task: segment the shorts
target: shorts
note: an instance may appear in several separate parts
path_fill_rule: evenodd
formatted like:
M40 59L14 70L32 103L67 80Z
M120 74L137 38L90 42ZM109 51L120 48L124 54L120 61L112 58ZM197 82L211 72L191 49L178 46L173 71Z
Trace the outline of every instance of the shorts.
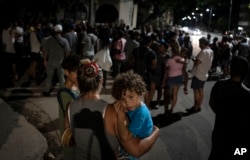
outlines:
M193 76L191 84L191 88L194 89L202 89L204 87L205 81L202 81L197 78L194 76Z
M183 85L183 75L179 75L179 76L172 77L168 77L166 84L168 85L165 85L169 88L172 88L174 86L179 86Z
M224 58L221 62L221 66L224 67L226 67L230 66L231 60L225 60Z

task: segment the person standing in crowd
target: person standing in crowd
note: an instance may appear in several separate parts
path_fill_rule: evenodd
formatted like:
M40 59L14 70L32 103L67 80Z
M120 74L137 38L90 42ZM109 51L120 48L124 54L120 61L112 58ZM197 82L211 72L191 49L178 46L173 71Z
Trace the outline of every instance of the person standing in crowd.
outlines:
M209 45L212 43L211 40L212 37L210 33L207 33L207 39L209 43Z
M124 72L122 71L123 65L123 64L126 58L125 47L127 41L124 37L124 32L121 28L117 29L117 36L116 34L113 40L112 39L112 44L111 48L112 52L111 56L113 56L113 74L115 78L119 73Z
M250 115L249 117L250 109L250 92L243 87L242 84L243 81L247 75L248 71L248 63L245 57L239 56L235 56L232 60L230 68L230 78L226 80L221 80L216 82L212 88L209 100L209 104L212 110L215 114L215 122L213 131L212 136L212 146L210 155L208 160L225 160L242 159L246 160L250 158L250 154L248 151L241 155L234 155L237 148L243 148L250 149Z
M63 70L64 68L64 73L66 78L65 80L64 87L58 90L57 94L57 98L59 105L59 127L61 135L63 134L64 130L65 114L67 114L66 110L69 103L74 99L78 98L80 94L80 92L78 88L77 77L77 70L80 64L80 60L78 56L75 54L71 54L63 60L62 65ZM63 145L62 149L63 153L63 159L68 160L73 160L73 148L71 147L64 147Z
M70 51L70 47L68 42L66 38L62 37L61 32L62 34L63 29L61 24L56 24L58 25L54 26L54 31L53 36L52 36L48 39L46 41L43 47L44 65L47 70L47 76L43 93L44 96L50 96L50 91L52 86L52 82L54 74L55 70L60 84L60 87L63 87L65 82L63 69L61 65L64 58Z
M117 124L119 136L121 140L126 142L130 140L131 138L136 137L142 139L151 135L153 131L153 123L150 112L149 112L148 108L143 101L143 95L146 91L146 85L141 76L130 71L124 73L118 74L114 81L112 89L112 95L118 102L114 104L117 112L117 116L118 124ZM119 157L126 157L130 160L134 160L138 159L138 158L128 154L125 149L120 145L118 149ZM129 125L124 125L124 120L127 114L129 121ZM126 130L128 126L129 130Z
M98 40L97 32L96 28L90 25L88 25L87 30L88 36L90 37L91 41L92 44L94 49L94 53L98 52L97 51L98 46L97 45L97 38Z
M250 45L248 42L247 44L247 39L245 36L240 42L238 48L238 55L245 57L248 61L250 63ZM244 81L244 85L246 85L249 89L250 87L250 70L249 68L248 75L248 77L247 75ZM249 66L250 69L250 65Z
M3 49L4 57L5 57L3 62L7 63L5 64L10 64L11 69L10 78L14 81L18 79L17 66L18 60L19 60L18 56L15 51L14 43L13 38L14 40L14 28L11 23L12 22L6 22L5 24L4 22L4 27L2 33L2 37Z
M177 42L173 40L170 43L171 48L172 46L172 57L167 60L165 64L165 71L163 79L162 86L166 88L165 97L164 95L165 110L164 114L167 115L172 114L174 108L177 102L177 99L179 88L182 84L183 85L184 76L183 75L183 70L185 63L185 58L183 58L180 54L179 48L175 46L178 44L174 42ZM169 108L169 104L171 104L170 110ZM183 49L182 52L184 52Z
M238 49L238 55L241 56L246 57L244 58L249 58L250 54L250 47L248 43L247 44L247 39L246 38L242 38L242 39L239 44Z
M182 47L180 52L180 56L183 57L185 62L183 63L184 62L179 62L184 64L182 65L184 65L182 69L183 77L183 82L184 86L183 88L184 94L186 94L187 96L188 92L188 81L189 77L187 69L188 59L188 55L189 49L184 47Z
M13 41L16 54L17 54L16 59L17 57L17 73L14 78L15 80L19 80L20 76L20 70L22 69L23 65L22 56L24 56L25 52L24 54L25 49L24 42L24 35L23 20L21 19L19 20L17 20L15 25L14 32L14 37L12 41Z
M130 57L131 56L133 49L134 49L140 46L140 43L134 38L136 38L135 31L133 30L129 30L128 32L128 36L126 40L127 40L125 47L126 57L123 67L123 71L125 72L133 68L132 64L131 66Z
M74 24L70 21L68 22L66 22L64 26L65 26L65 33L62 35L68 40L72 55L73 54L78 54L77 51L77 33L75 32L75 28Z
M214 41L210 44L210 48L213 50L214 56L212 63L211 70L212 73L216 73L218 65L218 37L214 37L213 40Z
M87 58L91 60L92 61L95 54L95 48L97 37L94 35L88 35L90 34L86 31L90 30L87 28L91 26L87 26L86 22L85 24L84 22L82 25L82 36L80 53L81 59L85 59Z
M133 65L133 68L134 72L142 76L143 79L147 86L147 92L144 96L146 105L149 107L150 107L150 103L152 100L153 96L152 87L152 75L155 70L157 63L157 56L156 54L150 47L152 43L152 39L151 36L146 36L143 38L143 42L141 46L140 44L140 47L136 48L132 51L131 61Z
M223 73L222 78L228 78L229 74L229 68L232 57L232 47L233 47L231 43L228 42L229 38L227 36L223 36L221 42L218 43L218 54L221 67Z
M199 40L199 46L201 50L198 54L196 58L193 59L194 63L191 73L193 76L191 84L191 88L193 89L194 95L194 106L190 107L192 108L187 109L187 111L192 112L197 112L201 111L201 107L203 100L204 96L204 92L203 89L206 81L208 77L208 73L210 68L212 64L213 56L213 52L209 46L209 43L207 39L208 38L202 37Z
M30 27L30 45L31 51L30 49L31 61L29 69L29 80L37 80L37 77L38 65L41 61L42 60L41 49L41 44L44 37L44 35L41 29L41 27L42 27L40 22L36 22L33 26Z
M163 81L165 70L166 69L165 66L166 61L170 58L169 53L167 51L169 47L169 45L165 42L158 42L160 43L158 47L157 58L157 63L155 71L152 75L152 82L155 86L152 91L152 95L156 94L155 93L155 90L157 90L157 99L155 104L151 103L150 109L151 108L158 108L155 106L159 105L163 94L162 94L163 92L162 91L163 89L161 85Z
M102 86L103 75L102 74L102 70L95 62L91 62L81 66L78 70L77 78L80 91L80 97L69 104L68 109L69 121L69 125L70 129L73 134L75 142L74 153L74 160L83 159L107 159L111 160L115 158L113 155L116 148L121 144L128 153L134 156L138 157L149 151L149 150L157 139L159 135L159 129L155 126L151 135L143 139L140 139L136 137L131 138L128 142L121 141L118 132L118 125L117 114L115 108L114 103L110 104L100 98L100 94ZM126 116L123 121L128 120ZM65 128L69 128L66 125ZM127 131L129 129L126 127Z
M180 47L185 48L189 49L188 50L187 59L190 60L193 55L193 47L192 42L189 35L185 35L184 38L183 45Z
M110 32L108 28L100 27L99 30L98 38L97 43L98 45L97 52L94 57L93 60L94 61L102 68L103 72L103 88L106 88L106 84L108 73L111 69L112 65L112 60L110 54L110 43L111 45L110 36Z

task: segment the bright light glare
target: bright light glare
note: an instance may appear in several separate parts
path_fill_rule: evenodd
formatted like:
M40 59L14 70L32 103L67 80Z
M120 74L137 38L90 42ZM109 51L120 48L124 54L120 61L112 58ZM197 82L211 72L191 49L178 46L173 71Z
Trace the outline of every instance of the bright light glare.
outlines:
M183 27L183 29L182 27L183 31L187 32L188 31L188 27Z

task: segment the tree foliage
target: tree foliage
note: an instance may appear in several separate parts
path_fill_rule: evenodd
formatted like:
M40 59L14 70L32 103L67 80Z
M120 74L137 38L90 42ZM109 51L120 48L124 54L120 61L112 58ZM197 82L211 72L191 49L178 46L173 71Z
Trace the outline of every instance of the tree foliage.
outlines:
M191 12L195 11L195 8L199 8L201 10L205 13L206 8L212 8L216 16L214 17L213 18L211 24L214 24L213 28L219 28L223 30L227 30L227 23L229 23L229 18L230 0L188 0L190 1L182 0L148 0L143 2L148 3L152 3L150 4L154 6L154 13L153 11L154 16L160 16L162 12L168 10L166 9L172 10L172 11L174 18L174 24L180 24L182 18L186 16L191 14ZM236 13L238 13L231 17L231 25L230 23L231 28L235 28L237 26L238 18L239 4L236 0L232 0L233 4L232 5L232 12ZM204 22L207 23L209 22ZM204 24L207 25L209 24Z

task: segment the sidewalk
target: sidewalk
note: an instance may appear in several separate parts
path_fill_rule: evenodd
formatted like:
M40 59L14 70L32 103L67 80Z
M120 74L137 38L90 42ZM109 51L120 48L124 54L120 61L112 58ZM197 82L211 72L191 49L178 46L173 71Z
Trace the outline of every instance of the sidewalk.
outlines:
M1 129L0 136L0 159L3 160L17 160L15 159L24 160L43 160L44 153L45 153L48 147L47 142L44 136L32 125L25 119L25 117L12 110L12 108L0 98L0 125Z

